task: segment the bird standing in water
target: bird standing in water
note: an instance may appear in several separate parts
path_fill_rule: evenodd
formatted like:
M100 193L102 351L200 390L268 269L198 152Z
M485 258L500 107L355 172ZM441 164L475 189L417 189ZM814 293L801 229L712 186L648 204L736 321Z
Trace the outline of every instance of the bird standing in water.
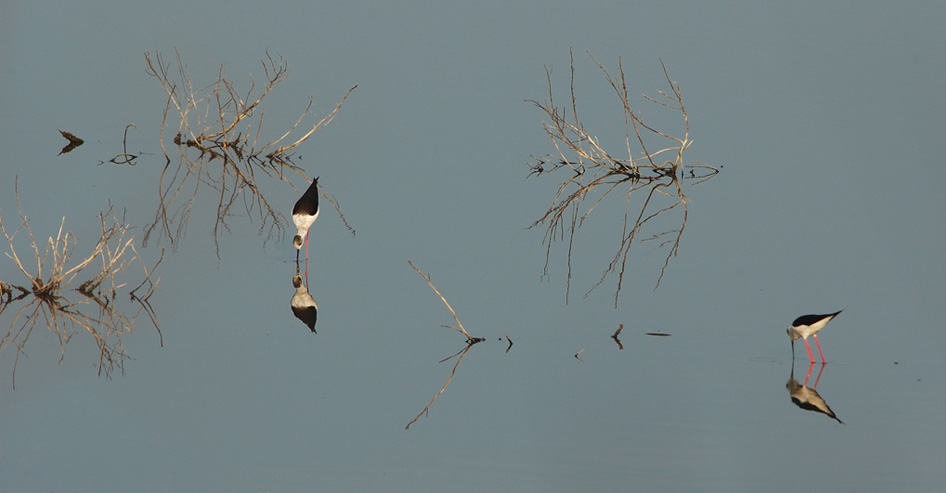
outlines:
M292 218L294 223L297 228L297 233L293 240L294 245L297 249L297 265L299 258L299 252L304 242L306 247L306 264L308 259L308 235L309 229L314 223L318 217L319 213L319 205L318 176L312 182L306 191L296 203L293 208L292 213Z
M826 363L816 334L829 322L842 312L840 311L831 314L817 315L805 315L797 318L787 329L787 333L791 340L792 344L793 359L794 361L794 341L800 338L804 339L809 355L811 363L815 363L807 338L812 335L815 340L822 360L822 364Z

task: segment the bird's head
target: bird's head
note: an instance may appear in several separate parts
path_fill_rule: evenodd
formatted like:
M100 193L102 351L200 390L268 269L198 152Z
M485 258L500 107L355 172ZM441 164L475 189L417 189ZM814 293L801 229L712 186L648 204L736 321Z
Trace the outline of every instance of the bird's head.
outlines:
M787 329L787 333L791 340L792 341L799 339L802 336L791 326L790 325Z
M298 235L295 235L293 239L293 243L295 247L295 248L300 249L303 245L304 241L302 236Z

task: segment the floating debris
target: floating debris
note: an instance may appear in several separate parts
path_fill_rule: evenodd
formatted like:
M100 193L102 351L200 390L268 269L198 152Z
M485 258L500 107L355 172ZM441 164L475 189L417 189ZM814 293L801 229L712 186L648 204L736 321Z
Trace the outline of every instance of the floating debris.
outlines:
M623 322L616 331L611 337L617 344L619 346L619 350L623 350L624 349L623 345L618 336L619 336L624 327L624 326Z
M69 144L62 148L58 155L61 155L70 152L77 147L85 143L83 139L79 138L70 132L59 130L60 134L69 141Z

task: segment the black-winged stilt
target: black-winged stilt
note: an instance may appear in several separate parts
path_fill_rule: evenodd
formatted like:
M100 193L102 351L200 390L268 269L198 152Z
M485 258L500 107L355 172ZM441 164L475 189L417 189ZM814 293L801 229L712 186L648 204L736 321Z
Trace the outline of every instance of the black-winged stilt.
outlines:
M292 211L292 219L298 231L293 240L294 245L297 249L297 265L298 263L299 252L304 242L306 246L306 262L308 258L308 235L309 229L317 219L319 214L319 205L318 176L312 182L306 191L295 204Z
M791 340L792 344L793 359L794 361L794 341L800 338L804 339L809 355L811 363L815 363L807 338L812 335L816 342L823 364L826 362L818 341L817 334L830 321L843 311L842 310L831 314L817 315L805 315L797 318L787 329L787 333Z
M297 273L293 278L292 282L296 290L295 294L291 297L291 306L293 314L300 320L307 325L312 332L316 334L315 326L317 319L318 305L305 286L304 287L302 276Z
M817 391L818 382L825 367L823 364L813 386L808 388L807 384L814 367L814 361L810 365L804 383L800 385L794 378L794 362L793 362L791 375L786 387L790 394L792 402L801 409L817 412L824 414L835 420L840 424L844 424L831 409L826 402Z

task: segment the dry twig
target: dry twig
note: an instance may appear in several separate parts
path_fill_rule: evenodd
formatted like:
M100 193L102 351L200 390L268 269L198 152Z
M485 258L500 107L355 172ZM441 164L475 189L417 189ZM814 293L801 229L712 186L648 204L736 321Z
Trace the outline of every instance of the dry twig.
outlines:
M452 315L458 327L447 325L441 325L442 327L449 328L461 333L466 337L468 342L479 342L483 339L473 337L467 332L458 318L455 312L447 301L431 281L429 275L426 275L422 272L413 264L411 260L407 261L413 269L423 278L444 303Z
M127 136L129 128L133 128L137 129L136 125L132 124L127 124L124 130L123 137L123 152L111 158L108 162L119 165L126 164L133 166L136 166L136 159L143 153L135 154L129 153L127 147ZM104 164L105 161L100 160L98 164Z
M84 140L76 136L70 132L59 130L60 134L66 139L70 142L60 150L59 155L67 153L84 144Z
M619 346L619 350L623 350L624 348L622 343L619 338L619 336L625 326L622 322L619 326L619 327L611 337L617 344Z
M543 241L546 246L545 276L547 276L553 240L568 237L567 258L566 302L570 291L575 233L584 221L611 193L617 191L625 196L625 211L621 240L614 257L587 295L604 282L610 273L618 271L618 280L614 298L617 305L625 274L630 247L648 222L664 213L680 207L683 211L680 226L659 235L675 234L656 285L657 289L671 258L677 254L681 238L686 225L688 203L680 182L685 178L704 180L718 173L717 169L704 163L683 165L683 152L693 143L689 138L689 123L679 84L672 81L661 59L665 78L670 88L669 92L659 91L659 98L643 96L649 101L679 114L682 121L682 137L661 131L645 122L631 107L624 69L619 58L617 73L613 74L591 56L617 95L622 106L625 128L625 148L619 158L606 150L579 118L575 93L575 70L573 55L570 59L570 103L567 108L559 108L554 101L551 69L547 69L548 99L542 102L530 101L548 117L542 124L556 150L556 154L534 159L529 175L539 176L562 170L567 170L550 207L531 227L543 226L546 230ZM646 190L646 194L639 203L640 212L632 212L631 199L635 192ZM657 197L669 199L668 205L657 205ZM691 176L685 176L684 169L689 169ZM582 210L582 202L589 204Z
M50 237L43 248L36 240L26 217L19 208L19 195L16 191L20 225L16 231L9 232L0 216L0 228L10 248L7 255L29 282L25 287L4 282L3 291L19 290L20 296L0 299L0 314L14 302L29 299L14 315L5 335L0 340L0 349L9 346L16 347L13 376L14 381L19 358L35 326L42 320L58 337L61 351L60 362L65 358L65 346L80 329L91 336L99 350L98 372L109 377L115 368L123 371L126 355L121 336L132 333L136 319L142 311L146 312L160 335L158 320L149 300L160 280L151 276L161 259L148 269L134 247L134 237L128 235L130 227L116 217L111 207L106 211L100 212L101 234L90 253L74 261L77 239L71 231L66 230L64 217L55 237ZM131 300L140 306L136 314L129 315L119 308L116 299L120 291L128 286L118 278L135 263L144 270L144 280L128 293ZM34 271L26 265L26 259L17 253L13 240L22 228L29 238L36 264ZM70 288L76 280L85 278L76 288ZM70 291L80 293L80 298L68 295ZM146 287L144 294L137 294Z
M465 348L451 356L440 361L441 363L459 355L459 358L453 368L449 377L441 388L419 414L407 425L405 429L409 429L411 425L417 421L422 416L428 413L430 407L445 390L454 377L458 367L469 350L474 345L485 340L485 338L474 338L467 332L458 318L455 312L447 301L439 291L433 284L429 275L426 275L415 266L411 260L407 260L410 265L428 284L435 293L439 296L453 316L457 326L441 325L443 327L452 329L464 335L467 339L467 344ZM510 348L512 343L510 342Z
M145 230L144 245L155 232L171 241L172 247L185 235L192 208L202 184L215 190L217 203L213 239L219 256L219 236L223 230L229 230L228 219L238 213L235 208L240 207L251 217L261 220L260 235L267 231L267 240L282 236L285 227L292 224L281 211L281 206L272 205L260 188L257 171L291 184L288 176L294 173L308 180L302 169L293 162L297 148L318 130L331 122L356 86L349 89L331 112L320 120L305 134L290 144L282 144L310 112L313 104L312 98L294 125L279 137L267 142L259 140L263 129L263 100L277 85L286 80L290 72L287 63L281 56L275 59L267 52L265 59L261 60L265 81L259 89L251 77L249 90L243 95L225 75L222 65L215 82L195 90L188 69L175 50L176 69L159 54L145 53L147 73L157 79L168 96L160 130L162 149L166 158L166 165L159 182L160 204L153 223ZM164 132L168 129L176 133L173 140L178 149L178 162L175 168L165 146ZM332 196L330 200L347 228L354 234ZM189 155L188 150L197 150L197 156Z

